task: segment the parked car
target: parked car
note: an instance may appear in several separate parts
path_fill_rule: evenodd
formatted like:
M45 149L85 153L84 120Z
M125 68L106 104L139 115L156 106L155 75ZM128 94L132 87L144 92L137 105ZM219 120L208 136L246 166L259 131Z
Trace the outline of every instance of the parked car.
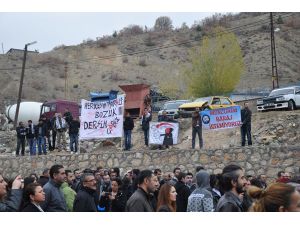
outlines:
M195 108L208 109L215 109L228 107L235 106L234 102L229 98L228 97L218 96L209 96L211 97L207 97L199 98L192 102L183 104L179 106L179 116L186 118L187 117L191 117L192 113L197 109Z
M179 106L185 103L192 102L189 100L176 100L172 101L167 101L163 106L162 111L161 109L158 113L158 117L161 116L163 111L166 111L167 115L168 116L173 119L175 119L179 118L178 110Z
M294 87L290 87L275 89L266 97L257 101L257 111L263 111L280 109L284 109L293 110L299 107L300 107L300 86L292 86Z

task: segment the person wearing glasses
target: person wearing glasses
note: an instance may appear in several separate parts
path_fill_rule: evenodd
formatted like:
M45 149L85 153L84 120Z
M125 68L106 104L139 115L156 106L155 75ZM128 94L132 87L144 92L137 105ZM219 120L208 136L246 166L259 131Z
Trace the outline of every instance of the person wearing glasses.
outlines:
M97 212L97 209L95 201L96 186L97 182L94 175L91 173L84 173L81 177L81 188L78 192L76 197L74 201L73 210L75 212Z

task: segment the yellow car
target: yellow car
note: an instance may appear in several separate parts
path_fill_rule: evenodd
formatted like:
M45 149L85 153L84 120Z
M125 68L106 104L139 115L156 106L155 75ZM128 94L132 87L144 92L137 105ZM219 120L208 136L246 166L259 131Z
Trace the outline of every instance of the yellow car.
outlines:
M228 107L235 106L234 102L229 98L228 97L218 96L210 96L212 97L207 97L199 98L192 102L183 104L179 106L178 112L180 117L185 117L183 118L190 117L191 117L192 113L197 109L195 108L200 108L200 110L207 109L213 109L224 108Z

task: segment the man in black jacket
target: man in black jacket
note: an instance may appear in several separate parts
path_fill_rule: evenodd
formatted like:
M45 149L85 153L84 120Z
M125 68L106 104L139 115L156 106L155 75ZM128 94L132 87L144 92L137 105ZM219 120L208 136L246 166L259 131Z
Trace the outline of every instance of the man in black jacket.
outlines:
M216 208L216 212L243 212L244 210L240 196L244 192L246 187L247 181L245 177L243 169L240 166L231 164L225 167L224 168L222 172L222 182L221 187L222 185L222 190L226 192L225 193L220 199L218 203Z
M34 126L32 122L32 120L28 120L28 124L26 128L26 137L28 145L29 145L30 155L36 155L36 150L35 133Z
M152 119L151 113L149 112L147 108L145 108L144 111L142 118L142 119L141 123L142 122L141 126L142 124L142 129L144 132L144 137L145 145L148 146L149 136L149 124Z
M123 126L124 131L125 145L125 150L130 150L131 146L131 134L134 127L134 123L132 118L131 117L129 112L127 111L125 115Z
M72 117L72 119L69 123L69 129L70 145L70 150L72 155L74 152L77 153L78 147L78 137L79 133L80 123L77 119L73 119ZM75 150L74 147L74 143L75 145Z
M251 132L251 119L252 113L248 106L248 102L245 102L244 105L244 109L241 110L241 119L242 121L241 132L242 146L245 146L246 139L246 135L247 137L248 145L252 145Z
M154 193L157 188L158 182L157 178L153 173L152 171L148 170L144 170L142 171L141 171L138 177L138 182L139 186L138 188L129 199L127 202L125 211L132 212L154 212L154 209L151 200L151 193Z
M17 136L17 143L16 156L19 156L20 146L21 148L21 155L24 156L25 152L25 141L26 133L26 129L23 122L19 122L19 126L16 128Z
M177 177L178 180L176 184L175 183L175 188L177 193L176 200L176 211L179 212L186 212L187 210L188 198L190 194L190 190L188 186L185 185L185 180L186 174L182 172L180 172Z
M74 201L73 210L75 212L97 212L97 209L95 201L96 183L97 183L95 178L93 174L91 173L84 173L81 178L82 186L78 193L77 193L76 197Z

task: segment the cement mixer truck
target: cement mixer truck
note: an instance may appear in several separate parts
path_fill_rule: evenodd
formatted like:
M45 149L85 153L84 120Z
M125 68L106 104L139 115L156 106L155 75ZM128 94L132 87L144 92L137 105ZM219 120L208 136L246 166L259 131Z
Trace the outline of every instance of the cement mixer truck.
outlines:
M28 101L22 102L20 104L18 120L19 123L21 121L27 123L28 120L32 120L33 124L37 124L39 119L42 115L49 119L50 119L56 114L54 113L59 113L64 114L66 108L68 108L71 113L72 113L73 117L78 119L80 114L80 108L79 104L73 101L65 100L54 100L50 101L47 101L43 103L39 102L32 102ZM15 117L16 109L16 104L6 107L6 113L5 111L6 116L10 121L14 121Z

